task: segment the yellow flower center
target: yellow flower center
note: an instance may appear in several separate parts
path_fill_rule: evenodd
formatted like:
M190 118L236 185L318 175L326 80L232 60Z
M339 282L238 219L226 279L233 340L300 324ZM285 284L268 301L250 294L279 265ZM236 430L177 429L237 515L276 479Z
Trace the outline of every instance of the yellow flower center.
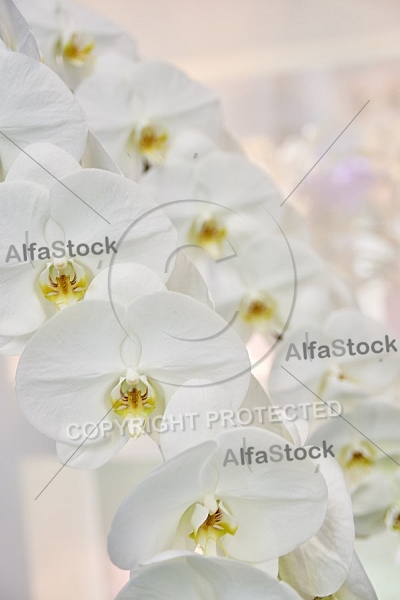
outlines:
M397 503L388 508L385 518L385 523L388 528L394 531L400 531L400 503Z
M59 264L52 263L39 275L39 286L45 298L56 305L58 311L81 300L84 296L87 290L88 284L88 278L84 268L70 260Z
M248 294L240 301L239 312L243 320L250 324L255 328L263 332L265 331L267 326L276 313L276 304L274 300L264 292L259 292L255 294Z
M140 130L134 129L131 133L128 140L128 148L135 148L142 156L148 164L162 164L165 159L168 147L168 133L163 129L154 125L144 125Z
M196 245L200 246L206 250L215 258L220 258L222 251L222 245L227 236L227 230L223 223L214 215L207 214L197 217L194 221L189 232L189 240Z
M155 391L148 381L146 377L136 377L132 380L128 378L122 378L115 388L111 391L111 401L114 412L124 420L134 419L141 422L141 429L143 429L150 414L155 410L157 401L157 396ZM140 428L134 428L134 437L140 436Z
M202 522L198 525L199 515L204 513L205 509L204 505L198 504L191 507L193 511L191 519L193 530L189 537L194 540L199 548L206 554L217 555L217 546L221 548L226 556L227 553L220 540L225 534L234 535L239 527L236 522L223 505L221 501L217 500L213 509L209 510L208 514Z
M344 447L340 454L339 461L345 469L352 469L359 468L357 469L369 468L375 464L375 451L372 445L367 440L362 440L358 443Z
M68 40L64 43L61 37L57 42L55 51L56 57L75 66L82 66L92 59L93 51L95 47L95 40L87 35L75 33L72 33Z

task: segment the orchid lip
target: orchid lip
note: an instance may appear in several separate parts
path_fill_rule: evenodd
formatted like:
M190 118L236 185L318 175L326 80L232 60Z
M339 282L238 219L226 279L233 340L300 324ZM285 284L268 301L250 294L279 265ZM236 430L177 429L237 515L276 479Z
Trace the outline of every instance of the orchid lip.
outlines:
M400 503L397 503L391 506L390 506L386 513L385 519L385 523L388 529L395 531L400 531Z
M88 278L85 269L72 260L68 260L62 259L48 264L47 268L39 275L39 286L45 298L56 305L57 310L60 310L83 299L88 287Z
M157 403L157 394L145 376L140 376L135 370L128 368L127 373L125 378L121 378L118 384L113 388L110 398L114 412L125 421L131 419L140 420L142 424L142 431L144 430L148 417L152 414L156 407ZM135 433L134 437L138 437L140 433Z
M56 43L55 48L55 56L57 60L69 63L72 65L79 67L83 66L91 60L93 55L93 51L95 47L95 40L91 37L84 34L80 34L74 31L65 42L61 36Z
M192 521L193 531L188 536L196 542L197 546L204 554L216 555L218 546L227 557L228 554L220 539L227 535L235 535L238 528L238 524L228 511L221 501L213 498L213 502L208 495L204 500L203 504L196 504L193 508ZM196 523L198 515L202 513L205 509L209 512L200 524Z
M128 146L129 148L133 146L149 164L162 164L165 160L168 147L169 136L167 131L163 128L150 123L146 123L141 126L133 128L128 140Z
M220 217L212 213L206 213L198 216L192 223L189 233L189 240L195 244L203 248L208 251L210 255L217 259L221 257L223 244L227 237L227 228L220 218Z
M242 299L239 306L239 312L243 320L257 329L264 330L265 326L270 324L276 315L276 301L266 293L262 291L255 292L246 294Z
M376 459L375 455L375 451L372 445L368 441L361 440L359 443L346 446L341 453L340 460L346 469L361 468L365 468L372 467L375 463Z

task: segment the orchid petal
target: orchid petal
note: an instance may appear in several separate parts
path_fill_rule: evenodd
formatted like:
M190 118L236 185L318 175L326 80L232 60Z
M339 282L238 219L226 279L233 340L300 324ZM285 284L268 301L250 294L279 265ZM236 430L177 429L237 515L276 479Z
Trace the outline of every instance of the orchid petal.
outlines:
M195 265L183 252L178 252L176 256L176 261L169 278L166 283L168 290L183 293L202 302L211 308L214 308L213 303L210 297L210 293L204 279ZM168 266L166 263L166 270Z
M93 132L89 130L88 133L86 147L81 162L83 168L94 168L106 170L119 174L121 173L117 166Z
M1 157L6 172L19 151L15 144L23 148L35 142L48 142L57 145L79 160L82 155L85 147L87 132L84 114L76 99L56 74L43 64L19 53L4 53L0 62L0 79L2 83L0 91L0 104L2 108L0 119L0 130L13 141L1 138Z
M195 554L178 556L158 561L143 568L119 593L116 600L204 600L248 600L250 593L252 600L300 600L299 596L285 584L248 565L225 559L205 557Z
M329 458L320 461L320 471L326 480L328 489L328 506L325 518L321 528L315 536L285 556L281 557L279 572L281 578L288 583L303 596L321 597L328 596L338 590L347 578L352 560L355 536L351 500L340 468L334 460Z
M28 24L12 0L0 0L0 6L1 20L0 37L11 50L22 53L40 62L40 53L35 39L29 28Z
M378 600L377 595L360 561L356 553L354 553L353 559L348 577L344 584L335 594L335 600Z
M21 153L13 163L6 177L6 181L30 181L49 189L55 185L59 185L57 180L66 176L72 173L80 171L82 168L76 159L68 153L55 145L47 143L36 143L26 148L26 153Z

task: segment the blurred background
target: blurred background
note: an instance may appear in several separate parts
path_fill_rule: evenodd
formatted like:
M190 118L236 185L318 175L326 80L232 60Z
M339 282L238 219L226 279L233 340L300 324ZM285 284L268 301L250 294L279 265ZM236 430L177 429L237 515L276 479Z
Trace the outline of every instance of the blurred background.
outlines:
M141 56L166 60L185 70L189 75L214 89L221 99L226 117L226 126L256 160L276 178L287 195L369 99L370 103L289 200L307 218L315 247L352 286L365 313L386 323L400 335L397 298L400 290L399 251L400 211L399 207L400 149L400 3L396 0L206 0L198 1L171 0L81 0L81 4L120 24L136 38ZM0 357L4 417L0 421L2 451L0 461L1 477L0 600L112 600L128 576L111 565L106 554L106 535L119 502L137 480L161 461L158 451L144 439L128 447L99 471L85 472L64 468L36 501L36 496L60 468L53 444L31 428L19 410L13 389L16 359ZM398 600L400 587L399 537L393 532L356 543L359 554L381 600Z

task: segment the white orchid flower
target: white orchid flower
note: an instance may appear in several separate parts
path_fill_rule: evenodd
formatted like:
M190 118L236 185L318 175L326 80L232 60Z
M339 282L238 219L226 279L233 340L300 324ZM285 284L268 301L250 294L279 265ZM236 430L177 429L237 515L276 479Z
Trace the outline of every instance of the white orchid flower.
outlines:
M142 173L143 167L163 162L179 133L188 129L195 129L215 139L221 132L221 117L218 102L213 93L203 86L189 79L183 72L168 64L155 61L144 61L124 66L123 72L112 63L107 71L95 74L82 83L77 90L77 96L88 116L90 126L108 151L121 170L135 180Z
M336 399L343 401L362 398L390 387L399 376L400 364L397 351L396 341L385 327L352 308L343 308L332 313L321 326L317 326L312 322L300 327L283 342L275 356L268 383L269 391L273 402L281 405L286 403L288 397L297 404L309 401L313 395L309 389L325 401ZM294 377L287 373L284 369L292 373Z
M0 180L3 179L13 161L21 151L19 147L25 149L28 145L38 142L47 142L57 145L79 161L86 146L87 130L85 116L76 99L61 80L47 67L38 61L16 52L6 52L1 55L0 68L0 79L2 83L0 90L0 104L2 108L0 118L0 157L1 161Z
M260 205L266 203L270 209L276 211L281 199L278 191L267 174L245 157L238 154L216 150L205 152L206 146L200 144L199 156L195 158L187 156L175 156L169 159L166 164L149 170L141 177L140 182L165 209L179 231L181 244L192 244L205 249L217 260L226 254L226 240L237 253L239 244L243 238L256 237L273 226L274 232L278 229L274 222ZM256 218L250 221L251 211L257 209ZM264 213L261 224L258 220L260 214ZM182 201L175 204L176 199Z
M352 500L357 536L364 536L374 534L386 528L393 531L400 531L400 441L399 437L400 425L400 407L388 403L369 400L361 403L354 411L346 411L347 422L342 419L334 419L318 428L310 438L311 443L317 443L326 438L335 440L336 457L343 471Z
M0 51L4 46L4 49L22 53L36 60L40 60L40 55L38 47L34 37L26 21L12 0L0 0Z
M288 328L293 329L309 321L310 305L313 305L313 318L318 322L322 322L334 307L334 298L326 279L323 264L311 248L296 240L289 240L280 234L259 237L243 245L235 257L221 262L209 263L207 281L218 312L228 320L235 319L232 324L246 341L255 332L278 339L283 338Z
M117 596L116 600L205 600L233 600L248 600L251 592L251 600L297 600L301 600L297 593L284 583L276 580L261 571L250 566L226 559L207 557L196 554L186 554L163 559L162 555L157 561L144 566L126 585Z
M352 563L355 537L352 507L351 501L341 469L333 458L327 457L323 460L314 459L327 484L328 494L328 505L324 521L319 531L309 540L288 554L279 559L279 577L291 585L304 599L311 599L329 596L340 588L347 578ZM336 438L330 437L324 439L334 440L336 448Z
M118 256L118 262L134 262L145 265L156 271L164 280L168 278L165 268L166 259L175 248L176 234L169 220L148 196L134 183L113 173L95 169L81 169L74 159L64 155L65 160L59 161L61 151L57 151L49 167L62 178L58 182L27 157L23 158L27 179L37 178L38 184L20 180L22 169L16 169L17 180L0 184L1 212L2 216L0 251L2 259L0 266L0 284L3 300L0 307L0 335L9 337L30 335L59 310L82 299L94 275L109 265L113 255ZM65 169L75 172L63 177Z
M249 384L249 362L246 349L234 331L227 329L224 320L207 306L183 294L164 291L162 281L142 265L128 269L125 287L120 277L113 293L117 300L86 300L62 312L43 326L29 342L19 362L17 378L17 391L23 411L36 428L59 442L58 451L64 462L87 437L83 435L72 441L69 435L69 426L74 423L83 428L86 422L98 423L106 417L122 424L134 419L145 425L148 419L161 415L172 391L190 379L198 379L206 374L210 382L226 387L238 407L245 395ZM97 466L107 460L132 436L137 437L143 430L127 428L122 436L114 426L112 431L104 437L88 439L69 464L79 467ZM93 294L102 293L104 278ZM119 297L126 305L118 304ZM49 404L49 396L55 400Z
M17 4L30 26L39 44L45 63L58 73L71 89L75 89L78 84L92 73L96 66L97 61L106 53L114 51L133 59L136 55L136 45L131 36L120 28L93 12L68 0L36 0L34 4L29 0L17 0Z
M232 430L219 434L214 441L207 441L176 456L151 473L136 486L123 502L115 517L109 538L109 554L114 563L121 568L132 570L158 553L173 549L193 550L198 549L207 554L225 556L251 563L259 563L273 559L289 552L314 535L319 529L325 516L327 495L325 481L308 459L289 464L286 460L277 463L242 465L225 461L229 450L238 456L243 443L258 450L266 450L275 444L287 444L286 440L272 432L250 427L245 430Z

